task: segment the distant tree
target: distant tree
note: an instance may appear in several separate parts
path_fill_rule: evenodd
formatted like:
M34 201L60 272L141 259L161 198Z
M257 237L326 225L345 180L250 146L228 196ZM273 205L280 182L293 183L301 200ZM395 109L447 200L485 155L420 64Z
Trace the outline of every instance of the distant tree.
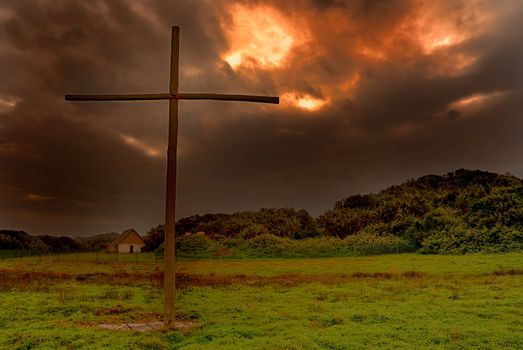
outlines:
M156 250L164 241L164 225L160 225L155 227L154 227L149 230L144 237L145 245L142 250L143 251L151 252Z
M82 245L82 250L93 251L98 251L105 250L109 244L115 240L119 235L118 233L114 232L102 234L92 236L84 237L79 237L75 239Z
M319 217L318 220L318 224L322 230L326 235L339 237L340 238L344 238L350 235L354 235L368 225L374 224L379 222L377 212L373 210L359 209L350 209L335 207Z
M373 195L366 194L364 195L355 195L347 197L336 203L335 206L336 208L359 209L366 209L375 207L376 203L372 196Z
M31 240L30 244L29 249L32 253L41 254L45 254L50 252L50 247L48 246L41 240L37 237L33 236L31 236Z
M250 239L260 235L266 234L270 233L265 225L259 223L251 222L250 224L242 228L242 229L239 234L240 237L244 239Z
M27 233L23 231L9 230L0 230L0 249L13 249L19 250L28 249L29 245L30 237Z
M289 237L295 239L302 239L316 237L320 235L320 232L317 224L313 217L304 209L300 209L295 214L297 219L299 223L299 229L296 231L289 234Z
M41 240L48 248L49 252L73 252L82 250L82 245L71 237L63 236L59 236L41 235L36 237Z

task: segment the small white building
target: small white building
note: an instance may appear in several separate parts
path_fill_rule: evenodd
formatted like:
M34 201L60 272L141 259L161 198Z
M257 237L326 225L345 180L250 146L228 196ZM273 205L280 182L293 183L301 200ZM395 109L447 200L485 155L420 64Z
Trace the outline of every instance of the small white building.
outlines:
M115 253L139 253L145 245L145 242L141 236L132 228L124 231L116 240L109 244L107 248L108 252Z

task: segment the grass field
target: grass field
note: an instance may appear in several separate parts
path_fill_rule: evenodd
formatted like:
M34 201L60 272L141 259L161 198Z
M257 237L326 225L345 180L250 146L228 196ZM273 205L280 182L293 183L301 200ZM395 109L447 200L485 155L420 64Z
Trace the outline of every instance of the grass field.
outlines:
M72 256L0 260L0 349L95 349L99 348L122 349L371 349L379 348L418 349L523 349L523 253L507 254L452 256L429 256L406 254L365 257L310 259L181 260L177 264L177 305L179 318L193 322L194 327L182 331L122 332L99 329L98 323L151 321L159 318L162 311L162 261L147 255L116 262L109 256L95 256L91 253Z

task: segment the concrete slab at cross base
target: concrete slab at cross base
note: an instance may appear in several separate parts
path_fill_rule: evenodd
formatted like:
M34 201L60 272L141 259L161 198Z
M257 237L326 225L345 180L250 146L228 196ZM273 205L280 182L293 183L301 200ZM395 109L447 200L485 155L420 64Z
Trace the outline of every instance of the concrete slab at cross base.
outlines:
M164 329L164 322L158 321L142 323L130 323L108 324L99 324L98 327L100 328L119 331L132 331L145 332ZM174 329L178 329L189 328L194 324L187 321L176 321Z

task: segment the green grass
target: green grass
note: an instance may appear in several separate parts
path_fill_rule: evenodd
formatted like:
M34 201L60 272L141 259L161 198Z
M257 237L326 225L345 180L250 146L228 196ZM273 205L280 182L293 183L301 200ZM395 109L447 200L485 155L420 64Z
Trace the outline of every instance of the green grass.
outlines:
M140 261L96 262L90 253L79 257L64 256L59 260L38 261L38 257L0 260L0 349L268 349L370 349L381 348L422 349L523 349L523 253L487 255L483 254L459 256L428 256L409 254L348 258L307 259L183 260L177 262L177 271L204 283L190 282L177 292L178 317L196 323L193 328L183 331L158 331L147 333L110 331L96 328L98 323L145 321L159 318L162 311L162 291L159 283L143 276L161 273L162 261L156 261L152 255L142 255ZM104 272L104 277L85 278L90 273ZM30 273L32 278L24 281L23 276Z

